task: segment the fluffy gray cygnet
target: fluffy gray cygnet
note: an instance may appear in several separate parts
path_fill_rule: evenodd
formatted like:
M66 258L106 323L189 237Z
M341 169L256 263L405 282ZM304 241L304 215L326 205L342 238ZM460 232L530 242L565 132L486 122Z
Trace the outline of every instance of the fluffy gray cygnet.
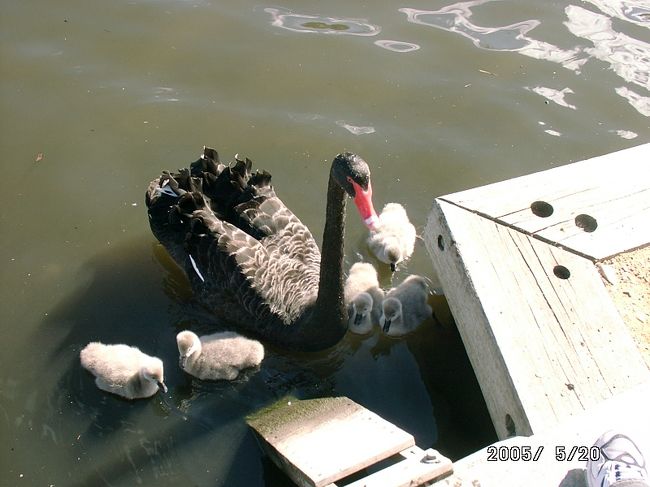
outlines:
M258 366L264 358L264 347L260 342L246 338L232 331L219 332L199 337L193 332L187 330L180 332L177 336L177 343L180 356L179 365L186 373L203 380L217 380L221 379L232 380L236 378L242 369Z
M414 226L410 222L403 206L397 203L388 203L383 208L375 229L371 231L367 241L370 249L375 256L381 261L390 265L392 271L395 272L397 264L408 259L413 254L416 237L416 231Z
M344 297L345 303L348 309L348 329L352 332L358 334L366 334L372 331L373 325L379 322L379 318L381 313L381 304L384 294L379 285L377 273L374 267L368 263L359 262L352 265L344 286Z
M432 308L427 302L429 288L425 279L421 276L411 275L404 280L399 286L390 290L382 302L382 314L380 320L380 325L385 335L392 336L400 336L415 330L423 321L432 316Z
M145 398L154 395L159 389L167 393L167 388L164 382L164 370L162 361L158 358L145 354L136 347L123 344L107 345L100 342L90 342L80 353L81 365L96 377L95 383L102 390L130 399Z

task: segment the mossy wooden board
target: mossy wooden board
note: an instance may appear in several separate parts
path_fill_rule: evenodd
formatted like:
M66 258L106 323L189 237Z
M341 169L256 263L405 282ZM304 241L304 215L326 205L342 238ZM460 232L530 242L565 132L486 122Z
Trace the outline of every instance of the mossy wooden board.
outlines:
M285 399L248 418L248 424L267 442L272 459L284 469L299 486L323 487L377 462L396 454L415 444L413 436L349 399L344 397L307 400Z

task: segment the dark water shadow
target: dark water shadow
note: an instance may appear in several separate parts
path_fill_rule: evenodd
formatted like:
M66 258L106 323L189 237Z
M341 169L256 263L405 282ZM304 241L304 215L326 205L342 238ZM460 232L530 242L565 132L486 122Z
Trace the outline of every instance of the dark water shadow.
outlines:
M447 445L438 449L448 454L466 450L471 441L457 441L459 426L475 423L464 414L477 414L465 407L448 404L445 396L483 400L463 384L464 374L456 362L460 353L429 323L413 335L396 341L377 334L365 337L348 334L337 346L319 353L291 353L268 346L260 369L248 371L235 381L202 382L186 376L177 366L176 332L187 327L201 334L225 328L194 302L185 277L159 246L136 240L113 247L84 264L84 275L92 276L85 285L71 294L50 312L30 341L47 355L46 361L65 365L54 372L43 368L34 372L52 383L43 415L50 424L56 424L58 436L74 439L65 456L68 465L59 468L69 476L59 481L67 485L175 485L188 481L196 485L267 486L286 485L286 479L264 463L261 451L245 423L245 416L287 395L303 399L333 395L345 395L414 433L421 446ZM169 393L146 400L126 401L97 389L92 376L80 367L78 354L82 347L95 340L111 343L127 343L163 360ZM410 415L396 391L418 396ZM474 419L479 423L486 420L479 413ZM470 426L468 435L476 434L476 429ZM455 414L463 417L453 424ZM76 459L90 459L78 465Z
M265 359L259 369L245 372L235 381L202 382L189 377L179 369L175 335L179 330L189 328L200 334L227 328L194 302L185 276L159 246L137 240L114 246L84 264L83 274L91 277L86 284L63 300L50 312L28 342L44 353L44 363L58 363L57 371L49 371L46 365L32 372L51 385L42 416L58 428L57 436L77 438L65 457L71 465L57 467L61 471L76 469L75 478L65 478L65 483L71 485L128 485L141 484L172 485L190 479L198 485L273 485L265 482L260 451L245 425L245 416L289 394L301 399L333 394L333 372L339 368L346 354L336 348L313 354L290 353L267 346ZM79 366L79 351L90 341L136 345L144 352L161 358L165 365L165 380L170 391L163 397L159 394L147 400L129 401L96 389L93 376ZM231 459L210 471L213 456L220 455ZM75 466L75 458L94 458L91 464Z

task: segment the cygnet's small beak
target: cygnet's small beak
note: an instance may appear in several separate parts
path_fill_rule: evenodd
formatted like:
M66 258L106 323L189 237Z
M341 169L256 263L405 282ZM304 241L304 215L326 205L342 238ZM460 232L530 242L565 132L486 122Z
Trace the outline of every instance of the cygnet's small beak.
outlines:
M157 384L159 388L163 393L167 393L168 389L166 385L162 381L158 381Z
M396 270L396 264L391 262L390 265L391 272L395 272Z
M356 313L355 317L354 318L354 325L359 325L361 322L363 317L361 313Z
M391 320L386 318L383 327L383 332L386 333L388 332L391 324Z
M185 368L186 363L187 359L187 356L180 356L179 359L179 367L184 370Z

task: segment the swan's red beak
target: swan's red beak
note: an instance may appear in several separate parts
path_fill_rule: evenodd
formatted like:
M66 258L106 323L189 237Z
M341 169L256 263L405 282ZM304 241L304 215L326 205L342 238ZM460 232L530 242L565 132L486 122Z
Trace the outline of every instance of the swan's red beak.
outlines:
M367 190L365 190L358 184L349 177L349 181L354 188L355 192L354 202L359 212L364 223L370 230L374 230L378 222L378 217L374 209L372 201L372 187L369 180Z

